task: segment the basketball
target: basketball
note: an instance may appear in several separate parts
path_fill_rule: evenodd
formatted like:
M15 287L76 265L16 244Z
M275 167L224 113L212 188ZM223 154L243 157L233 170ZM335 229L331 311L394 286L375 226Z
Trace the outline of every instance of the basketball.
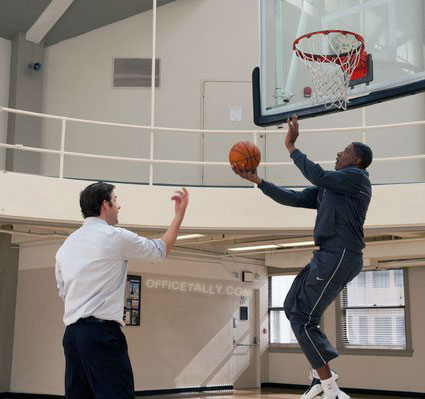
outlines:
M229 160L230 164L240 170L244 169L248 172L254 172L257 168L260 162L261 158L261 154L259 149L254 143L247 141L240 141L232 146L229 152Z

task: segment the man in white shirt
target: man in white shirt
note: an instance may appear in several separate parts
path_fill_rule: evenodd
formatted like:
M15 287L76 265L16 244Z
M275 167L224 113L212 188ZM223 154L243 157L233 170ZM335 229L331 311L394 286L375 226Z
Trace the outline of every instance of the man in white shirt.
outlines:
M63 342L66 361L65 382L66 399L107 399L134 398L134 380L125 337L120 328L123 324L124 294L126 282L128 259L139 259L151 262L161 261L167 256L174 244L184 217L189 197L186 189L179 190L171 199L175 202L175 216L168 229L160 239L150 240L140 236L126 229L114 227L118 222L119 205L112 184L97 182L86 187L80 194L80 207L85 220L82 226L67 238L56 254L56 277L59 294L64 300L65 310L63 319L66 326Z

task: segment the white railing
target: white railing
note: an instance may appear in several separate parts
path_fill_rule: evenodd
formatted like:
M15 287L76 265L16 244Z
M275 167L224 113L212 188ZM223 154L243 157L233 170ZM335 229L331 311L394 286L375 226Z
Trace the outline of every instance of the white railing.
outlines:
M282 134L282 129L268 130L261 129L255 130L219 130L193 129L165 127L129 124L89 120L46 114L14 109L5 107L0 107L0 112L4 112L37 117L45 119L61 120L61 133L60 150L46 149L35 147L29 147L22 144L14 144L0 143L0 148L41 153L57 154L60 160L59 165L59 178L64 179L64 166L65 156L82 157L96 159L129 161L149 164L150 168L149 179L149 184L153 186L153 165L158 164L203 165L217 166L228 165L228 162L174 160L154 159L154 146L155 132L166 131L205 134L203 133L222 134L251 134L253 137L253 142L257 144L257 134ZM72 122L142 130L150 133L150 158L121 157L77 152L66 151L65 146L67 130L67 122ZM365 126L365 118L363 118L362 126L331 128L309 129L301 129L302 134L317 133L326 133L350 131L351 132L359 131L363 132L363 142L366 142L366 131L404 127L421 126L425 125L425 121L420 121L406 122L394 124L374 125ZM395 157L375 158L373 162L381 162L409 160L425 159L425 154L421 155L415 155ZM283 166L293 165L293 162L262 162L261 166ZM333 164L335 160L316 161L321 164Z

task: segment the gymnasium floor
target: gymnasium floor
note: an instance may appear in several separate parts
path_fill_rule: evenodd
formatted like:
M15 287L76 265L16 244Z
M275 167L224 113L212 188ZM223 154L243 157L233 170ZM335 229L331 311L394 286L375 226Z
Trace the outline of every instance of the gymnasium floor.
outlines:
M193 394L187 394L159 396L137 396L137 398L154 399L299 399L301 394L304 393L300 390L283 390L279 388L264 388L260 389L247 389L230 392L221 393L213 392L215 393ZM351 398L356 399L406 399L406 396L366 395L350 394ZM412 396L408 399L420 399L419 397ZM320 399L320 396L316 397Z
M300 390L283 390L279 388L264 388L260 389L249 389L239 390L231 392L221 393L189 394L185 394L169 396L155 396L151 397L143 396L139 396L136 398L163 399L299 399L301 394L304 393ZM406 399L406 396L366 395L350 394L351 398L356 399ZM408 399L419 399L418 397L412 396Z
M261 389L247 389L223 392L183 394L171 395L154 395L148 396L144 395L136 396L136 398L153 399L299 399L302 391L297 389L289 390L283 390L279 388L263 388ZM351 394L351 399L422 399L416 396L374 395L365 395ZM17 396L14 394L10 396L0 396L3 399L27 399L29 398L28 394L21 396ZM56 396L48 396L43 397L38 395L32 397L39 399L44 399L59 398ZM320 399L319 395L316 399Z

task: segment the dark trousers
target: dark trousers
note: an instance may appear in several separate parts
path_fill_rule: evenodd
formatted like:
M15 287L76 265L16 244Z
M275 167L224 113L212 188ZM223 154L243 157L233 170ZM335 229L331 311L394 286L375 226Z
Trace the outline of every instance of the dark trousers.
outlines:
M321 249L314 252L313 258L307 266L298 274L289 291L284 302L284 310L300 346L314 370L320 368L339 355L321 330L319 325L321 317L325 310L335 299L347 283L360 273L363 263L361 253L343 249Z
M63 344L66 361L65 382L65 393L66 399L134 399L134 380L125 337L118 323L111 321L100 322L97 318L80 319L80 320L66 328L63 340Z

